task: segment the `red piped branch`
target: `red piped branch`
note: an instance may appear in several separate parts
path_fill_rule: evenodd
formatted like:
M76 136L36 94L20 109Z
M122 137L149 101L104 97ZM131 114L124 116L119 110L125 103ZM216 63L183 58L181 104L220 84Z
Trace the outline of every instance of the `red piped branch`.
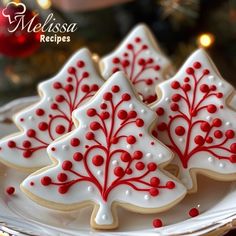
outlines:
M158 79L156 76L154 77L143 78L143 73L148 70L153 70L155 75L155 71L159 71L160 69L160 65L156 63L154 58L150 57L146 59L146 58L142 57L143 53L148 50L148 46L147 45L142 43L142 39L140 37L136 37L132 43L127 44L126 49L123 54L122 57L114 57L112 61L112 62L114 66L112 70L113 74L114 73L120 70L124 71L128 76L133 84L135 85L140 83L144 83L145 85L143 86L153 86L154 81ZM156 100L156 96L154 94L149 97L150 98L145 98L144 100L149 103L150 103Z
M214 104L208 102L209 97L214 97L217 99L223 98L223 93L217 92L217 88L214 84L210 86L204 83L201 83L204 78L211 73L206 69L202 71L202 66L199 62L195 62L192 67L186 68L186 76L182 85L179 81L173 81L171 84L171 89L177 92L172 95L172 101L170 104L170 110L175 114L170 117L168 123L163 122L158 124L156 130L153 131L153 135L157 137L159 132L167 132L170 143L169 147L176 152L180 159L184 168L188 168L188 162L194 154L201 152L207 152L217 159L222 159L231 161L232 163L236 163L236 142L229 144L228 140L232 140L235 136L235 131L230 129L226 130L223 134L221 130L222 124L222 120L216 116L212 121L196 120L196 118L201 111L206 111L210 114L216 114L217 110L223 108L223 106L218 107ZM186 143L183 151L179 148L177 143L175 142L176 138L181 136L185 136ZM175 133L171 132L173 129L173 125L182 122L187 123L187 128L179 124L175 129ZM159 116L162 116L165 112L164 108L159 107L156 111ZM193 129L201 130L205 135L193 135ZM197 79L194 71L201 70L203 74ZM183 106L188 108L188 112L182 110ZM191 149L190 143L194 143L195 147ZM197 95L202 94L201 98L197 100ZM219 151L224 151L223 155L218 154ZM185 103L185 105L179 105L180 101ZM218 143L213 145L213 141Z
M22 151L23 157L27 158L31 157L33 153L41 149L45 149L49 144L59 136L72 130L74 126L72 118L72 112L82 103L86 100L92 97L99 88L98 84L89 85L85 83L86 79L91 75L85 70L85 62L81 60L77 62L77 67L68 67L68 76L64 85L60 82L54 82L51 89L58 91L56 96L53 98L54 102L50 105L49 109L51 110L54 115L42 108L35 109L35 115L41 118L41 121L37 124L35 129L31 129L26 132L27 138L22 144L16 144L16 142L12 140L8 142L8 147L17 149ZM60 120L64 120L66 124L60 124ZM45 133L47 138L42 138L41 137L41 133L45 137ZM24 118L20 120L24 123ZM68 104L65 108L64 104ZM57 123L59 125L53 125Z
M144 126L144 120L139 118L135 110L129 111L120 108L121 105L130 101L131 97L128 93L122 94L119 101L115 105L113 101L113 96L120 91L120 87L116 85L112 87L111 92L106 92L103 96L104 101L100 106L101 109L93 108L89 108L86 112L89 120L92 116L95 120L89 123L90 130L83 137L89 145L86 145L86 152L75 152L73 156L73 160L67 160L62 163L62 172L58 174L57 181L52 181L52 177L46 176L41 179L41 183L45 186L52 185L58 186L58 193L65 194L74 185L82 181L90 182L98 189L104 201L106 202L111 191L120 185L127 185L136 191L147 192L153 197L158 195L160 188L174 189L175 185L173 181L169 181L163 185L160 180L154 173L157 168L157 164L153 162L145 163L142 161L143 157L143 152L138 149L130 153L121 148L115 149L116 146L123 138L127 144L136 145L136 136L128 134L127 135L120 133L126 130L127 126L134 126L134 129L140 128ZM70 142L71 146L80 149L80 140L74 137ZM96 172L102 168L103 174L102 181L96 178ZM81 171L76 170L79 165L85 171L87 175L82 175ZM117 159L120 164L114 167L111 160ZM74 175L74 179L68 179L67 172ZM102 140L106 141L102 145ZM150 179L146 180L149 175ZM101 152L104 154L96 154ZM113 181L109 181L110 177Z

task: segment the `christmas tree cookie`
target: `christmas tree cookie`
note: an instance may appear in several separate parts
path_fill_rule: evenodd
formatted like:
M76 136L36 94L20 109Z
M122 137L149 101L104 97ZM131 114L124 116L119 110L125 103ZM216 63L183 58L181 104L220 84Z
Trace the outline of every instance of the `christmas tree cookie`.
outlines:
M144 102L149 103L154 102L157 98L155 90L156 85L158 84L168 77L168 73L169 73L174 69L172 69L169 61L161 51L154 37L148 28L148 27L142 24L135 27L121 44L115 51L101 59L100 65L103 77L106 79L110 77L110 75L118 71L124 71L131 81L137 91L142 98Z
M30 171L38 169L49 164L50 160L47 156L46 149L51 142L62 135L71 131L74 127L72 119L72 112L92 97L103 83L91 58L91 53L86 49L81 49L72 57L58 74L53 78L39 84L38 88L41 99L37 104L33 105L20 112L14 117L14 121L21 131L18 133L5 138L0 141L0 161L1 161L9 166L23 170Z
M179 170L179 178L186 186L190 192L197 191L196 174L199 173L221 180L232 180L236 179L236 122L235 124L236 113L233 107L228 106L233 97L234 88L222 78L212 61L204 51L200 49L191 55L176 75L171 79L159 85L158 95L161 99L151 107L159 116L158 121L153 130L153 135L159 139L175 153L175 157L171 164L178 166Z
M135 212L146 213L151 213L163 211L178 203L185 196L186 190L182 184L162 170L172 157L172 152L149 134L151 126L156 118L156 114L140 101L138 95L135 94L129 81L122 72L117 72L111 77L90 101L74 111L73 116L76 126L73 131L52 143L47 150L54 164L32 174L22 183L21 188L26 195L38 203L49 208L65 211L74 210L90 204L95 205L91 218L91 227L98 229L109 229L118 227L116 207L120 206Z

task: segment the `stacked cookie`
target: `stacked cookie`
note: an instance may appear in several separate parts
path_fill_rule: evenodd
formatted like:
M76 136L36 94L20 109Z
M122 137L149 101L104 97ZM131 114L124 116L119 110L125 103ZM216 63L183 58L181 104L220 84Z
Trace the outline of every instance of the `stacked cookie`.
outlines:
M35 202L46 207L62 211L70 211L92 204L94 208L91 218L91 226L96 229L110 229L118 227L117 207L122 207L134 212L147 214L165 211L180 202L186 194L197 191L196 173L200 173L218 180L236 180L236 126L234 122L236 102L234 88L223 79L206 53L202 50L198 50L192 54L176 75L169 79L174 70L171 64L161 51L152 34L146 26L140 24L128 36L115 51L101 59L98 64L93 61L91 53L86 49L79 50L55 77L42 83L38 87L41 100L15 115L14 120L21 132L0 140L0 160L9 167L29 172L29 176L21 183L21 190ZM173 166L176 170L176 177L168 171Z

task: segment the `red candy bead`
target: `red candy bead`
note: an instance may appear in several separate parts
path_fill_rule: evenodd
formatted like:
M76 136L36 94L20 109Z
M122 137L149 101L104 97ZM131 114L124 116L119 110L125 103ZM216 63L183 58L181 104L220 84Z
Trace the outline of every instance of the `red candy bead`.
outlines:
M143 157L143 153L140 151L135 151L133 154L133 158L137 160L139 160Z
M141 119L137 119L136 122L137 127L143 127L144 123L145 122Z
M153 227L155 228L159 228L163 226L163 224L161 220L159 219L154 219L153 222Z
M62 84L59 82L55 82L53 85L54 89L58 89L62 88Z
M159 190L156 188L152 187L151 189L150 187L149 194L154 197L158 195L159 194Z
M43 116L45 113L46 112L42 109L37 109L36 111L36 115L41 116Z
M149 171L155 171L157 168L157 164L153 162L152 162L148 164L147 167Z
M176 135L181 136L183 136L185 133L185 128L182 126L177 126L175 130Z
M80 68L83 68L85 65L84 61L80 60L77 62L77 66Z
M77 153L74 153L73 158L75 161L81 161L83 158L83 154L79 152L75 152Z
M174 89L176 89L180 88L180 83L178 81L174 81L171 83L171 87Z
M137 162L135 165L136 169L138 170L142 170L146 167L145 166L143 162Z
M175 183L173 181L169 181L166 183L166 187L169 189L171 189L175 188Z
M132 98L131 97L128 93L126 93L122 95L122 100L127 101L128 101Z
M91 140L95 139L94 138L94 133L90 132L89 131L86 135L86 139Z
M11 186L7 188L6 189L6 193L9 195L13 195L15 192L15 188Z
M52 182L51 178L48 176L43 176L45 177L41 178L41 183L42 185L47 186L51 184Z
M125 110L120 110L118 113L118 118L122 120L125 120L126 119L128 114L127 113Z
M97 155L92 158L92 163L96 166L100 166L104 163L104 159L101 155Z
M40 122L38 126L39 130L44 131L48 129L48 124L45 122Z
M65 127L63 125L59 125L55 128L57 129L55 130L57 134L63 134L65 131Z
M112 96L113 98L112 93L108 92L107 92L103 95L103 99L107 101L108 101L112 100Z
M215 113L217 109L215 105L211 104L207 106L207 111L210 113Z
M97 113L96 114L96 109L90 108L92 109L88 109L87 111L87 115L90 117L92 117L96 115Z
M30 137L35 137L36 135L36 131L32 129L29 129L27 132L27 136Z
M116 167L114 170L114 174L118 177L122 177L125 173L122 167Z
M136 138L133 136L131 135L127 137L126 140L128 144L134 144L136 142Z
M91 130L95 131L100 129L101 126L100 125L98 122L94 121L95 122L91 122L90 125Z
M72 138L70 142L71 146L75 147L79 146L80 142L81 141L77 138Z
M65 170L71 170L73 165L71 161L64 161L62 164L62 169Z
M164 109L161 107L159 107L159 109L158 107L156 111L157 115L159 115L160 116L164 114Z
M57 176L58 181L63 182L65 182L68 178L67 174L63 173L59 173Z
M120 91L120 87L118 85L114 85L112 88L112 92L116 93Z
M129 162L131 159L131 155L127 152L123 152L121 155L121 160L124 162Z
M8 141L8 144L7 144L9 148L15 148L16 147L16 143L13 141Z
M199 215L199 212L197 208L193 208L189 210L189 216L191 217L195 217Z
M160 183L160 179L156 177L152 177L150 180L150 183L152 187L158 187Z

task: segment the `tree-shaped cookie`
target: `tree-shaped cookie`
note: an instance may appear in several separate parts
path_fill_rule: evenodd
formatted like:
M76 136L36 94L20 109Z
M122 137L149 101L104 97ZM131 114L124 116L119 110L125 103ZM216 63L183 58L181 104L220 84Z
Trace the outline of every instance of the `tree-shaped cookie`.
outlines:
M103 77L106 79L110 77L110 75L118 71L124 71L131 81L137 91L142 97L144 102L149 103L154 102L157 98L155 91L156 85L163 81L163 80L167 78L169 72L171 72L171 68L169 60L163 54L157 44L154 37L146 25L139 25L133 29L127 37L115 51L101 59L100 65Z
M102 229L114 228L118 226L116 208L118 204L132 211L144 213L150 213L162 211L174 205L184 197L186 190L184 186L161 171L161 167L167 164L173 154L167 148L149 134L151 125L156 117L155 113L142 103L133 92L131 85L122 72L116 72L105 84L94 98L73 113L76 129L69 134L51 144L48 148L48 153L55 165L38 171L27 178L21 185L22 190L35 201L47 207L60 210L73 210L94 203L94 209L91 219L91 227Z
M14 118L16 125L20 128L21 132L5 138L0 142L0 160L7 165L21 169L31 171L42 167L50 163L50 161L46 153L47 146L54 140L62 135L71 131L74 126L72 119L72 112L82 104L90 99L97 91L103 83L91 58L91 53L86 49L81 49L72 57L58 74L53 78L41 83L38 88L41 98L38 103L25 109L17 114Z
M159 85L160 89L159 94L160 100L152 107L159 116L157 125L154 128L153 135L157 137L171 149L176 154L172 164L179 166L179 176L190 192L197 191L196 178L196 173L198 172L217 179L230 180L236 179L236 125L235 120L236 116L236 112L228 106L233 92L235 89L222 78L211 60L203 50L198 50L192 54L177 74L171 79Z

